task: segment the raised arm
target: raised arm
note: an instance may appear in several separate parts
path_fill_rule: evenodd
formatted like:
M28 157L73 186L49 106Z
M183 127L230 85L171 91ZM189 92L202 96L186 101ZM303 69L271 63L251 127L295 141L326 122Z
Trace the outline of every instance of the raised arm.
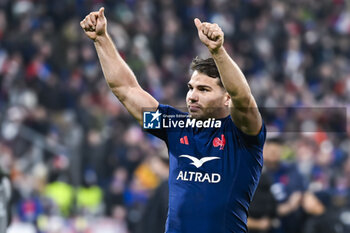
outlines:
M84 20L79 23L88 37L93 40L104 75L105 78L111 90L136 120L142 125L142 108L147 108L150 110L156 110L159 104L152 96L141 88L133 72L121 57L107 32L107 21L104 15L104 8L100 8L98 12L92 12L86 16Z
M245 77L238 66L227 53L223 46L224 34L221 29L217 24L203 23L197 18L194 21L197 28L199 37L203 44L207 46L216 64L220 74L222 82L231 99L231 116L234 122L240 130L249 135L257 135L262 127L262 120L255 101Z

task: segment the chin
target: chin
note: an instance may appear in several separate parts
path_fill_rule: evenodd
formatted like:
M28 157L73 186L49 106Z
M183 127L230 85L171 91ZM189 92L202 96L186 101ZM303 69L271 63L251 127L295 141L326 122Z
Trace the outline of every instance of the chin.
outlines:
M202 116L204 115L198 112L189 112L190 117L195 119L198 120L204 120L208 118L209 117Z
M189 117L197 120L201 119L200 118L200 117L194 114L188 114L191 116Z

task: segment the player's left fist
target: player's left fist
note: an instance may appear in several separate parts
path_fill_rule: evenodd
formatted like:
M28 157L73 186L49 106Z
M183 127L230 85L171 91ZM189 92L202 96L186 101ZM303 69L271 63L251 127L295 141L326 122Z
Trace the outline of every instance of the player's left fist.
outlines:
M194 21L196 27L197 27L199 39L203 42L202 43L206 45L211 53L213 53L217 52L219 48L223 45L224 39L224 34L220 27L216 24L209 23L205 22L202 23L198 18L195 18Z

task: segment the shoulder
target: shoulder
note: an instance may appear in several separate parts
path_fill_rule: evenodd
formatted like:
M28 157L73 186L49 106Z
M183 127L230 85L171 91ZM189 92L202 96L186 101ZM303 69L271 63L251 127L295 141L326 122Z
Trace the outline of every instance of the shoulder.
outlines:
M184 112L174 107L169 105L159 104L158 109L156 110L158 110L163 114L173 114L184 115L188 115L188 113L186 112Z
M266 128L264 122L262 122L262 125L260 130L258 134L256 135L249 135L240 130L235 124L232 119L231 116L227 116L223 121L223 127L224 127L226 131L231 130L236 137L247 146L249 147L254 146L259 147L261 150L266 140Z

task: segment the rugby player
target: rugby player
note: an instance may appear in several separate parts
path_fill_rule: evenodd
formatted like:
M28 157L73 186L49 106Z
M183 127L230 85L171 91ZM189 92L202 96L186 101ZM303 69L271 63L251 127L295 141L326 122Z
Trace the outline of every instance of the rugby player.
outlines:
M153 113L152 121L160 119L161 115L176 115L183 116L181 120L189 119L190 123L174 129L166 128L147 130L152 134L164 140L168 147L169 157L169 204L166 228L166 233L226 233L230 232L239 233L247 232L247 222L248 208L258 183L263 163L262 151L266 135L266 131L255 101L245 77L237 65L223 47L224 33L218 25L194 19L200 41L207 47L213 58L207 59L194 59L191 66L193 72L188 83L188 92L186 98L188 113L182 112L170 106L160 104L157 100L141 88L133 72L121 57L107 32L107 21L104 15L104 7L98 11L92 12L88 15L80 23L86 35L93 40L105 78L111 90L136 120L143 126L143 115L145 107ZM210 119L215 119L217 124L213 127L203 128L203 123L193 124L192 119L203 121Z

